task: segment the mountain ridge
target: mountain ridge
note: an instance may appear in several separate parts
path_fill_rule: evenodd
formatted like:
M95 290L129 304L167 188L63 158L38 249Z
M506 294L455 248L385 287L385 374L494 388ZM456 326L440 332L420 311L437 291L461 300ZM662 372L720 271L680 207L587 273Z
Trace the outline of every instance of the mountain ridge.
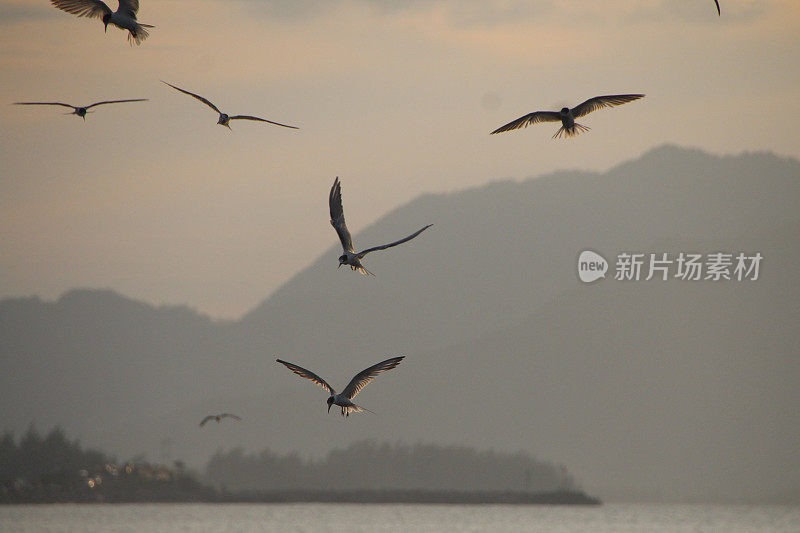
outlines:
M666 145L604 172L560 172L528 180L493 182L481 188L422 196L386 214L353 238L364 245L383 242L431 221L436 225L412 242L365 259L376 278L366 278L336 267L339 252L335 232L329 227L332 246L258 306L235 321L216 321L184 306L154 306L104 291L69 291L54 303L32 298L0 299L0 403L7 408L1 424L20 432L33 421L44 426L60 425L95 446L157 457L168 452L197 465L219 447L268 448L319 457L330 443L343 444L374 436L401 441L431 440L432 427L441 441L532 450L537 456L566 463L593 492L622 498L645 494L702 499L721 495L716 486L734 486L731 458L743 458L741 445L718 461L710 482L693 492L685 487L691 479L661 469L645 445L662 439L642 410L625 408L617 393L626 390L631 402L649 406L670 425L693 419L689 402L671 418L672 391L660 390L656 403L646 398L649 389L627 385L626 374L646 376L645 361L656 374L703 370L686 354L697 349L719 363L715 342L728 347L732 355L716 388L734 405L726 390L739 390L786 402L784 392L800 388L792 326L798 316L795 271L799 245L795 229L800 221L800 161L762 153L723 157ZM586 287L576 277L576 258L582 249L596 250L612 262L618 252L763 252L762 279L755 282L617 282L611 277ZM350 417L346 423L326 414L324 394L274 363L278 356L316 371L337 386L358 370L391 355L407 355L403 365L379 378L358 399L381 416ZM761 400L741 406L741 422L712 409L719 434L741 442L748 441L731 428L749 426L763 436L770 406ZM781 410L784 423L768 438L775 460L760 459L763 470L782 480L771 493L796 491L774 467L779 457L793 476L797 466L784 455L786 434L800 423ZM537 383L540 364L551 380L594 396L583 410L573 406L560 414L565 392ZM200 432L196 422L210 410L238 412L248 423ZM651 342L671 343L683 362L675 368L654 358L636 358ZM589 415L604 400L616 402L625 417L618 425L600 426ZM633 431L638 423L646 436L620 460L611 450L622 445L618 431ZM700 403L702 390L690 375L683 375L686 397ZM764 373L749 362L758 359L756 342L770 353ZM688 449L693 435L675 428L676 449ZM599 300L637 326L632 329L605 314ZM597 351L607 359L591 357L600 337L618 352ZM618 471L616 488L602 482L611 463ZM593 434L590 447L575 437L583 426ZM715 314L714 300L721 303L719 324L698 313ZM749 371L759 386L740 388ZM533 366L526 353L540 354L545 359ZM509 380L511 392L495 388ZM535 398L535 408L519 408ZM544 420L545 434L534 430Z

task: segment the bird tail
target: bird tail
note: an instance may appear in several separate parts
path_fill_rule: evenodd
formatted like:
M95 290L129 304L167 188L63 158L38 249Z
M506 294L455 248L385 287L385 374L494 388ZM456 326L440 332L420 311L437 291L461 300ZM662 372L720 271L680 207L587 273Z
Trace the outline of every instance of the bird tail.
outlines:
M567 138L578 135L579 133L586 132L590 130L590 128L580 124L576 123L571 127L569 128L562 127L554 134L553 138L559 138L563 135L566 139Z
M366 276L371 276L375 277L375 275L370 271L364 267L359 263L360 264L353 266L352 264L351 267L352 269L357 271Z
M151 28L155 26L137 23L136 24L133 30L129 30L128 39L132 47L133 44L139 45L149 36L149 32L144 28Z
M358 405L354 405L346 408L346 412L368 412L373 414L377 414L375 412Z

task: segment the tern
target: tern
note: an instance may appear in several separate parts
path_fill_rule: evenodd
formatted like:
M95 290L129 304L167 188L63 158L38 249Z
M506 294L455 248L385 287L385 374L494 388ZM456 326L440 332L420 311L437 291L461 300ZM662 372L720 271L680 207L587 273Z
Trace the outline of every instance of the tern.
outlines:
M328 414L333 404L341 407L341 415L349 417L350 412L373 412L352 402L354 397L381 372L395 368L406 356L396 356L369 367L355 375L340 395L323 379L311 372L295 364L278 359L275 360L283 365L296 374L312 381L329 392L330 396L327 400Z
M101 18L105 26L106 33L109 24L113 24L119 28L129 32L128 39L131 45L135 42L138 46L149 34L145 28L153 28L154 26L139 23L136 16L139 9L139 0L119 0L117 12L113 12L102 0L50 0L51 4L57 8L66 12L80 17Z
M71 115L73 114L85 119L86 114L90 112L89 109L95 106L117 103L132 102L147 101L147 99L125 99L123 100L117 100L96 102L84 107L72 106L74 105L58 102L15 102L15 105L53 105L67 107L74 109L71 113L65 113Z
M360 252L355 252L352 241L351 235L346 225L343 210L341 195L341 185L337 176L331 189L329 197L329 205L331 218L330 223L336 231L342 244L344 254L339 257L339 267L346 264L350 266L352 270L356 270L365 275L374 275L363 266L360 261L366 255L371 252L385 249L399 245L414 238L433 225L429 224L412 234L402 239L389 244L381 245L366 249Z
M567 138L591 129L575 122L576 118L584 116L593 111L606 107L614 107L644 97L644 94L627 94L625 95L608 95L591 98L571 109L564 107L559 112L549 111L536 111L521 117L491 132L493 134L515 130L532 124L544 122L562 122L562 127L554 134L553 138L561 137L562 133Z
M219 114L219 116L217 124L227 127L231 129L229 124L231 120L243 119L257 121L266 122L275 125L293 129L299 129L298 127L287 125L257 117L244 115L240 115L230 116L220 111L212 102L201 96L190 92L168 83L162 80L163 83L183 93L191 96L204 103Z
M209 415L203 418L199 424L200 427L204 426L208 421L215 420L218 424L222 418L233 418L234 420L241 421L242 419L234 414L226 413L222 413L217 415Z

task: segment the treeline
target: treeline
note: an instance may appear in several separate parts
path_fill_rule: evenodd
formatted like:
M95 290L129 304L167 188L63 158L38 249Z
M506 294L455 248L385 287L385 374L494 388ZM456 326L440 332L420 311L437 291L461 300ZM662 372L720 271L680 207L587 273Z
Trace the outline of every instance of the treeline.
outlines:
M202 483L177 460L172 466L133 461L119 462L100 451L82 448L77 440L69 440L62 429L56 428L42 436L32 426L20 439L7 431L0 438L0 503L110 502L352 502L375 503L402 502L457 503L590 504L599 502L577 490L564 468L537 461L525 452L509 454L454 446L383 444L364 441L330 452L322 461L303 460L296 454L280 456L267 450L255 455L246 455L239 449L224 453L218 450L206 467L207 482L220 489Z
M206 477L209 482L230 491L261 491L318 489L355 490L361 489L372 490L502 491L551 492L576 490L575 483L565 468L536 460L526 452L506 453L491 451L479 451L467 447L424 444L408 445L361 441L343 449L333 450L322 460L303 460L297 454L279 455L268 450L247 455L237 448L225 453L219 449L207 464Z
M94 450L83 450L78 441L69 441L61 428L54 428L43 437L32 427L16 442L12 433L6 431L0 439L0 483L7 488L12 485L61 483L81 470L90 467L100 467L108 461L102 452Z
M216 491L199 483L196 479L184 471L182 463L178 462L173 466L158 465L131 461L121 464L97 450L83 450L78 441L69 441L61 428L55 428L42 437L32 426L17 442L12 433L6 431L0 439L0 503L100 502L187 501L206 501L216 497Z

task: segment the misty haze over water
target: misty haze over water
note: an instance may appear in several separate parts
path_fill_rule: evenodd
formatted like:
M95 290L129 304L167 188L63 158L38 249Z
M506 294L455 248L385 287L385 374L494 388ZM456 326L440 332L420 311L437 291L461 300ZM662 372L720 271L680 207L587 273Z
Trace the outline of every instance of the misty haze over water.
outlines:
M800 371L796 269L800 256L797 235L800 162L763 153L721 157L666 145L605 172L560 172L521 182L504 181L449 194L426 194L391 212L354 237L360 242L381 242L381 236L398 234L435 215L435 226L402 251L403 262L376 253L369 265L377 277L369 280L334 269L338 252L333 246L238 321L216 321L183 306L154 307L107 290L77 289L50 303L33 297L0 300L0 402L6 411L3 426L21 435L33 422L41 431L59 425L83 442L124 458L144 454L150 461L182 459L200 470L216 450L295 452L304 458L320 458L332 449L377 436L389 443L430 443L527 452L539 460L565 465L581 486L605 499L693 501L800 501L800 461L796 452L800 423L796 402ZM583 249L596 250L612 263L620 252L760 252L765 258L757 281L617 281L611 276L587 286L578 280L575 260ZM360 403L380 414L342 420L326 413L325 393L277 368L276 357L312 367L336 382L349 379L353 369L401 353L406 362L359 395ZM224 409L241 415L242 424L197 427L201 417ZM344 300L359 302L345 313L332 312Z

